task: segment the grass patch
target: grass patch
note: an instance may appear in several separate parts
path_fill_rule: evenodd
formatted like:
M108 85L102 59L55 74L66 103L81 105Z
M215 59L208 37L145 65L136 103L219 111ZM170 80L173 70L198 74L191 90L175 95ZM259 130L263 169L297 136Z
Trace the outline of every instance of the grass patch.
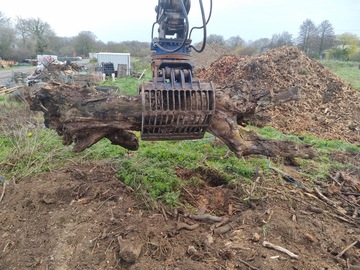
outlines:
M197 173L207 181L212 178L228 186L240 184L246 182L251 182L255 171L255 164L260 164L260 167L265 166L265 160L256 158L239 159L232 155L228 158L223 158L227 151L226 146L215 143L213 137L206 136L204 139L194 141L190 140L184 141L176 141L140 142L139 150L123 158L119 163L119 170L117 177L135 189L143 188L153 199L162 201L173 206L179 204L178 197L181 187L194 182L185 182L178 176L177 171L179 168Z
M348 83L355 89L360 90L360 71L359 67L360 63L358 62L350 62L328 61L321 61L322 64L336 74L341 78L347 83Z
M306 135L286 134L280 132L272 127L266 127L259 129L252 127L257 130L258 134L267 139L286 140L294 141L298 143L303 143L310 144L316 152L316 156L313 160L297 159L300 169L298 170L311 180L327 180L331 172L348 169L354 166L351 164L344 164L331 158L331 154L338 153L345 153L350 151L359 152L360 155L360 147L356 145L351 144L338 140L327 140L319 139L313 136Z
M119 88L119 92L118 93L122 95L128 95L133 96L138 94L139 85L144 82L150 81L152 78L150 66L151 65L147 62L140 62L139 60L135 59L134 58L132 65L134 66L132 67L134 71L140 74L145 71L144 75L140 79L137 77L130 76L118 78L115 79L115 81L112 81L112 78L107 78L106 81L102 82L99 83L100 86L115 86Z

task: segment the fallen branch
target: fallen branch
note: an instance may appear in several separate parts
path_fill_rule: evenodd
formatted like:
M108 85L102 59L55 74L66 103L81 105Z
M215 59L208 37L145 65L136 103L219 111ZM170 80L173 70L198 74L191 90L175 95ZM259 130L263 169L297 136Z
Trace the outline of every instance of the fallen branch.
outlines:
M307 205L309 211L316 213L323 213L328 215L334 218L336 218L342 221L346 222L355 226L358 226L357 222L351 217L347 217L350 219L345 218L343 213L342 215L333 213L314 206L310 203L305 200L290 195L280 191L273 188L263 188L275 192L291 198L303 204ZM304 192L303 194L324 204L326 204L326 202L325 202L314 195L308 192Z
M245 261L241 259L238 259L239 261L240 262L247 266L248 267L253 270L258 270L260 269L251 265Z
M295 186L301 187L301 185L297 180L292 177L287 173L277 168L271 166L269 162L268 163L268 159L266 159L266 162L269 168L273 170L279 174L287 181L291 183L293 183L297 185Z
M346 210L339 206L334 202L332 201L324 195L315 187L314 186L314 190L321 200L322 199L324 201L328 204L335 208L337 211L343 215L347 214L346 213Z
M320 192L319 189L318 190L315 186L314 189L314 190L320 199L321 199L327 203L332 206L337 207L337 204L336 203L332 201Z
M294 259L298 259L299 256L288 250L287 249L280 246L278 246L266 241L265 241L261 244L265 247L273 249L281 252L286 254L290 257Z
M358 241L356 241L354 242L341 251L337 256L339 258L344 255L347 251L358 243Z
M145 68L139 77L138 80L140 80L142 78L146 71L146 70Z

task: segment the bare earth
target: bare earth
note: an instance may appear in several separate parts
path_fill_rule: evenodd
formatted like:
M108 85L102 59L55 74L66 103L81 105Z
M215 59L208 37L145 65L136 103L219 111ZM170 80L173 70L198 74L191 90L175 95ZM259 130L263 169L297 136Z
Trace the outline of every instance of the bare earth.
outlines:
M359 223L338 213L329 205L291 184L279 179L268 179L261 177L253 185L240 190L234 190L223 187L211 187L205 181L201 187L188 188L183 193L183 200L193 209L197 209L215 216L229 218L233 223L228 232L216 234L215 226L219 222L197 221L188 216L191 212L183 208L170 210L164 209L150 210L137 194L114 177L115 172L110 163L102 164L72 164L60 170L35 176L24 180L14 186L8 187L4 198L0 205L0 269L182 269L355 269L359 268L347 268L348 264L360 266L360 254L359 243L352 247L341 258L336 256L349 245L358 240L360 234ZM129 263L119 257L120 247L119 238L131 243L130 251L138 247L141 252L135 263ZM261 246L265 240L275 245L281 246L298 255L298 259L292 259L287 254ZM181 223L199 226L193 230L180 229ZM193 172L179 171L185 180ZM246 200L252 191L251 200Z

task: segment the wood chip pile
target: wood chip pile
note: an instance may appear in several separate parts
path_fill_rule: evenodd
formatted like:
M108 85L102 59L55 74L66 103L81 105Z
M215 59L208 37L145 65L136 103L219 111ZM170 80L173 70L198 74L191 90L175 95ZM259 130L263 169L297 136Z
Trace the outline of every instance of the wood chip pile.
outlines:
M242 80L247 80L256 88L268 89L275 93L292 87L296 85L300 87L302 97L300 101L287 103L269 110L271 121L267 124L286 133L306 133L326 139L339 139L360 145L360 92L354 89L320 63L307 57L303 52L296 47L291 46L274 49L255 56L245 56L225 55L219 58L208 67L196 70L196 76L203 81L212 81L219 85L233 84Z

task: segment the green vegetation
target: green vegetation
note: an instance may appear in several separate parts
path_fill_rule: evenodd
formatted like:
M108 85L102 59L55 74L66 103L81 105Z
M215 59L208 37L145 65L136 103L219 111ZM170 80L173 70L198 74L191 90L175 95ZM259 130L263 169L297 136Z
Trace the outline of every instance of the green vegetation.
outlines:
M230 185L234 185L239 184L245 181L250 182L254 173L255 163L263 167L265 163L262 158L237 159L233 154L228 158L224 159L227 149L224 145L218 145L210 135L203 139L195 141L171 141L149 142L142 142L138 151L125 156L119 163L119 168L118 177L123 180L129 185L136 189L140 187L145 190L154 198L160 198L173 205L179 202L173 199L177 198L180 188L187 184L178 176L183 172L193 172L193 177L189 179L189 183L196 182L200 180L209 182L213 185L221 184ZM210 178L216 178L213 182Z
M151 80L151 75L150 66L149 62L142 62L141 59L134 58L132 63L132 68L135 73L140 75L135 77L133 76L120 78L116 78L115 81L112 81L112 78L107 78L106 81L100 83L99 85L102 86L115 86L119 88L119 92L118 93L122 95L137 95L139 86L142 82L146 82ZM144 72L143 76L139 79L143 72Z
M360 63L358 62L349 62L329 61L321 61L322 64L328 68L333 72L336 74L346 82L350 84L354 89L360 90Z
M360 147L352 144L337 140L325 140L306 135L300 135L298 136L293 134L287 135L282 133L271 127L265 127L257 130L259 134L265 138L280 140L289 140L297 142L303 142L311 145L316 152L317 157L312 160L297 159L297 161L300 166L300 171L303 175L312 180L327 180L330 173L340 170L344 170L351 167L351 164L345 164L340 162L334 158L337 155L346 154L350 152L360 153Z

